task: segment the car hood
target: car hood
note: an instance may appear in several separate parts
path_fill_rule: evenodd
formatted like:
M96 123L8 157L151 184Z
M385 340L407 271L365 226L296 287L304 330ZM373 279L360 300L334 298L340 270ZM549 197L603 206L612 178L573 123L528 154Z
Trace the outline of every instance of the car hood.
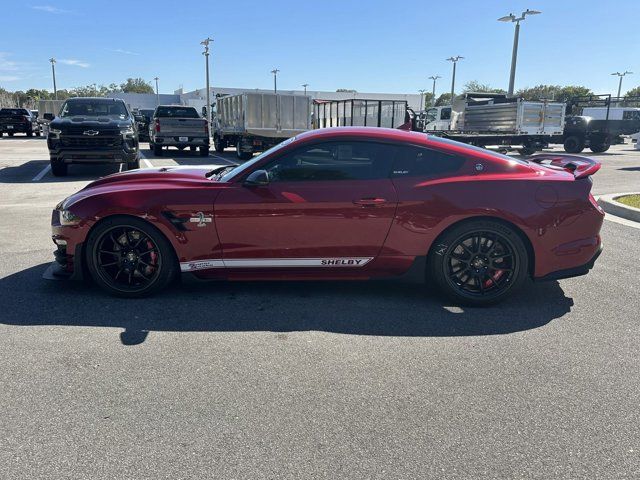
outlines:
M129 191L187 186L205 182L209 185L216 184L216 182L206 177L206 173L224 165L213 165L180 166L138 169L114 174L100 178L64 200L58 207L68 208L82 199L98 194L107 194L113 192Z
M123 119L114 117L96 116L75 116L73 117L63 118L57 117L52 121L50 123L50 128L67 128L76 126L85 127L89 127L93 126L98 127L109 127L114 128L125 127L131 125L131 119Z

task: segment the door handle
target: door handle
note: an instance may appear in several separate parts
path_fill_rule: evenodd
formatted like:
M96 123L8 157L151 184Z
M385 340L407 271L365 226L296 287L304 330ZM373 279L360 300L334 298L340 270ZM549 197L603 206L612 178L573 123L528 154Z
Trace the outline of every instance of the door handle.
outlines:
M365 207L372 207L381 206L387 203L387 200L383 198L375 197L371 197L373 198L363 198L356 200L353 201L354 204L359 205Z

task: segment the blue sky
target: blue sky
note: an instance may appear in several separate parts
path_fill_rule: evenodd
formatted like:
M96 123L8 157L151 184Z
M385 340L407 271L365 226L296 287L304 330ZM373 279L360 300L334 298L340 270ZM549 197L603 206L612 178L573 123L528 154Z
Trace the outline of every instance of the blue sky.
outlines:
M617 80L610 72L629 70L637 73L625 78L623 91L640 84L640 60L637 54L640 43L640 0L602 0L450 1L304 1L180 1L0 0L2 15L0 34L0 86L9 89L52 88L49 57L56 57L58 88L122 82L126 77L160 78L160 93L171 93L182 85L187 91L205 86L201 40L210 35L214 40L211 53L212 84L225 87L272 88L272 67L279 67L278 86L283 89L299 89L304 82L313 90L355 89L361 92L413 93L422 88L431 89L430 75L439 74L438 93L450 90L451 66L444 59L455 54L466 57L458 63L457 86L474 79L501 88L507 88L514 25L495 21L510 12L518 14L527 8L541 10L544 14L527 18L521 29L516 88L545 83L586 85L598 93L616 92Z

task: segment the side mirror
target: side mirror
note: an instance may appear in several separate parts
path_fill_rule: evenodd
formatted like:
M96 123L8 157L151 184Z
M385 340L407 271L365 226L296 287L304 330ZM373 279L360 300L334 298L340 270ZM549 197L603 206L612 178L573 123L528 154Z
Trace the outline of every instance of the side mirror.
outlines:
M246 186L265 186L270 183L269 178L268 172L264 170L255 170L245 179L244 184Z
M55 115L52 113L45 113L43 117L45 121L46 120L51 121L55 118Z

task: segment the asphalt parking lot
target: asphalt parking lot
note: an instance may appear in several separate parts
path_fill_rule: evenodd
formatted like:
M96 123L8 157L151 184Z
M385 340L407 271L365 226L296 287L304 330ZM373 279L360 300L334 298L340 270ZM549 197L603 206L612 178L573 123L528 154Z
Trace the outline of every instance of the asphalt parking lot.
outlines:
M422 286L391 283L217 283L176 286L151 299L125 301L113 298L88 285L45 281L40 277L52 259L49 218L56 203L95 178L117 171L112 167L71 166L68 178L52 177L44 139L0 138L0 405L0 479L106 478L110 479L299 478L506 478L640 479L640 228L607 219L602 232L605 249L589 276L546 283L528 283L521 293L499 306L486 309L454 308ZM604 166L594 177L594 195L640 189L640 152L624 144L596 156ZM233 150L206 158L173 149L158 159L145 147L143 166L233 163Z

